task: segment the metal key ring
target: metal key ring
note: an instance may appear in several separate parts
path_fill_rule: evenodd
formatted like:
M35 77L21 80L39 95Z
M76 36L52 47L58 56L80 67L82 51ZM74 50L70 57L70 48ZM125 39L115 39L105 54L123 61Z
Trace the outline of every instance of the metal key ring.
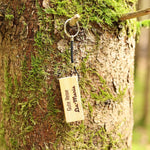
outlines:
M66 21L64 25L64 31L67 36L71 38L73 38L77 36L80 30L80 27L78 22L76 22L77 28L78 29L76 33L77 34L72 35L71 36L69 32L68 34L66 27L67 23L71 20L71 18L67 20Z

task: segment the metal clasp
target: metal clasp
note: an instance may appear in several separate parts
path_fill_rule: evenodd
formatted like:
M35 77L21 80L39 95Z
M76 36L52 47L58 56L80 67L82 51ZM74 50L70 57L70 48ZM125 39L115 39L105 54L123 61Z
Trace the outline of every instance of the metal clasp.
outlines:
M67 36L71 38L71 41L73 41L74 37L76 37L78 34L80 30L80 26L79 25L78 20L80 17L77 13L75 16L67 20L66 21L64 25L64 31ZM67 24L68 22L70 26L74 26L76 23L77 27L77 31L76 34L72 35L68 32L66 28Z

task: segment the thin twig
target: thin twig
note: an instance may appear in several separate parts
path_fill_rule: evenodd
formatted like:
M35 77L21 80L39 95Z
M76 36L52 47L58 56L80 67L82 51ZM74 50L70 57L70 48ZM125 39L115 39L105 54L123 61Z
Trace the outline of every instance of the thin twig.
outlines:
M150 8L145 9L134 12L125 14L122 16L121 16L119 20L122 21L130 19L135 18L142 16L144 16L150 14Z

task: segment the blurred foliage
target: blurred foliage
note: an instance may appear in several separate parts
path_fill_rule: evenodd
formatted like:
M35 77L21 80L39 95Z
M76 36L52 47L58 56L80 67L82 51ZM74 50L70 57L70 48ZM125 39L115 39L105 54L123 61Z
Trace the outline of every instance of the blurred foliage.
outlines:
M140 74L138 74L135 80L135 91L134 108L134 122L133 139L132 150L149 150L150 146L150 127L146 128L143 123L143 117L144 101L144 88L145 80L144 75L145 77L145 72L142 70L140 70Z
M137 22L137 26L138 28L145 27L150 27L150 18L149 20L145 20Z
M150 19L148 20L138 21L136 24L137 31L136 32L137 36L139 37L140 33L141 33L141 29L142 27L146 27L149 28L150 26ZM138 38L138 39L139 39L139 38Z

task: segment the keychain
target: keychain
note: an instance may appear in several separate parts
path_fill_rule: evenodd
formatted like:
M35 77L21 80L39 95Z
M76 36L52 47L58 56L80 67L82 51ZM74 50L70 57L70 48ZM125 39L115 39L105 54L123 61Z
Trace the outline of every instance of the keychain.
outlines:
M78 22L77 22L80 16L77 13L75 16L67 20L64 25L64 30L66 34L70 39L71 53L71 62L73 65L74 73L75 75L67 77L61 78L59 80L61 92L63 104L65 116L66 122L73 122L77 121L84 120L84 116L83 111L81 100L80 92L79 88L78 79L79 76L74 63L73 54L73 48L74 38L78 35L80 28ZM67 30L67 26L68 22L71 27L75 25L77 26L77 32L73 35L71 35Z
M73 66L75 73L76 74L78 75L78 78L79 76L75 66L74 64L73 51L74 38L77 36L80 30L80 29L79 25L77 21L80 17L77 13L75 16L67 20L64 25L64 30L66 35L70 38L71 52L71 62ZM73 27L76 23L77 27L77 31L76 34L72 35L71 35L68 33L66 28L68 23L69 23L69 25Z

